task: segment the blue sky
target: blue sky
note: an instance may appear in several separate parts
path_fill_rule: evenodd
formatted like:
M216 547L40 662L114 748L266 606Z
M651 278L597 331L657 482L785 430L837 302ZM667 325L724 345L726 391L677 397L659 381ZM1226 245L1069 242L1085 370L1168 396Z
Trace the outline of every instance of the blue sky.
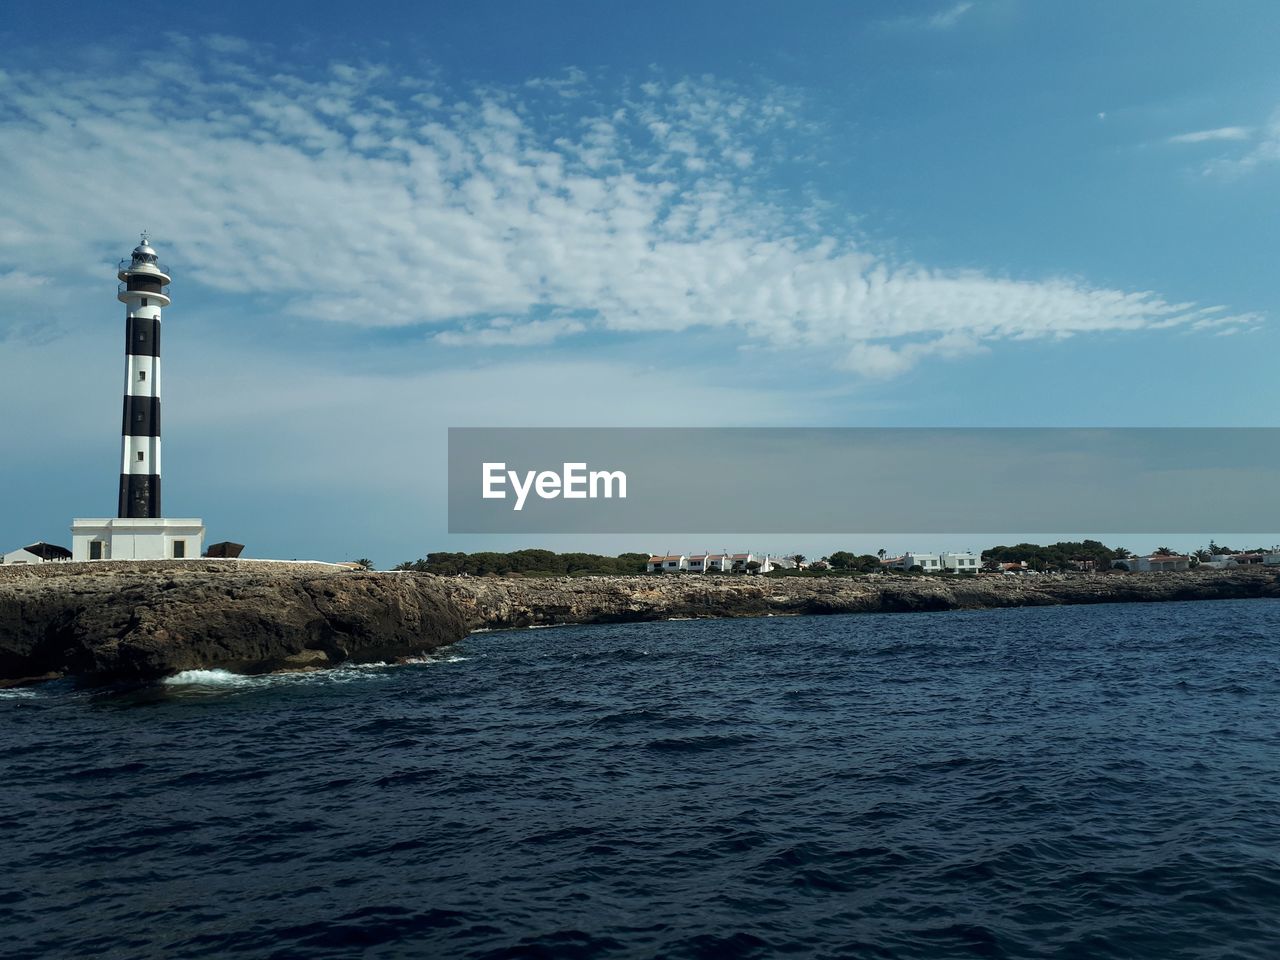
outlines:
M0 545L65 540L68 520L114 509L122 323L111 266L147 227L174 272L173 307L165 313L165 513L204 516L214 539L242 539L258 556L370 556L383 565L438 549L508 548L536 544L445 534L443 443L448 425L1276 425L1279 281L1271 263L1280 231L1280 78L1272 50L1280 15L1274 4L947 2L931 3L723 3L395 4L225 3L162 11L145 31L114 6L50 3L11 9L0 27L0 381L6 384ZM667 549L680 536L549 542L556 547ZM752 544L815 553L861 542L847 537Z

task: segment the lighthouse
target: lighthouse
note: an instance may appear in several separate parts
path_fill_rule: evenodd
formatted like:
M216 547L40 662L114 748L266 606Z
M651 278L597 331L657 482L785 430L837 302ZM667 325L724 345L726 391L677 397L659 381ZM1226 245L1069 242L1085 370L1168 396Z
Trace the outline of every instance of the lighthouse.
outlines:
M131 258L120 262L118 299L126 305L126 360L122 433L122 464L117 518L161 518L160 397L160 354L161 310L171 303L168 293L170 277L150 244L148 234L143 233L139 245L133 250Z
M199 556L205 531L201 520L164 518L161 505L161 372L160 357L162 308L170 306L168 270L162 263L146 232L128 259L119 261L117 299L125 305L125 374L117 518L74 519L72 526L73 560L126 559L181 559Z

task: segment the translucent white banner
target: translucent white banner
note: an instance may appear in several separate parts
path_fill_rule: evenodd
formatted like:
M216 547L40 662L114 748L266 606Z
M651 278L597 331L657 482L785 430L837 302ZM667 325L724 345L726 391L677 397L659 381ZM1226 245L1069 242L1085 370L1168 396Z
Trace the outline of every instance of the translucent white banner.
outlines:
M449 430L449 528L451 533L638 533L675 530L702 533L995 533L1036 530L1220 534L1280 531L1280 429L1270 428L962 428L454 428Z

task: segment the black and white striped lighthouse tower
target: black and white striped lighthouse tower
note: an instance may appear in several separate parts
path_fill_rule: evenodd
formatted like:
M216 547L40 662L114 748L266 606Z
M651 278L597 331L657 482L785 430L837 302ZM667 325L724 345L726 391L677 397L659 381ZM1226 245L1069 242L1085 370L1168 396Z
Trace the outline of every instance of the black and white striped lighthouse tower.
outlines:
M126 365L122 433L122 466L120 480L118 518L161 518L161 376L160 357L161 309L171 303L168 293L170 277L144 232L130 259L120 261L118 299L126 305Z
M126 305L126 357L118 508L117 517L76 518L71 522L73 560L162 560L200 557L206 530L200 518L164 518L161 506L161 376L160 357L161 311L171 303L168 291L170 276L145 233L129 259L120 261L118 269L118 300Z

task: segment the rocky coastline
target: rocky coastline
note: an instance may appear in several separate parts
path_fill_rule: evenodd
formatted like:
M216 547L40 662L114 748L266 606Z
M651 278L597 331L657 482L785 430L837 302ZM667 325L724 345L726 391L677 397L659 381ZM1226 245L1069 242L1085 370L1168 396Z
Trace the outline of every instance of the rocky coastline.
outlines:
M187 670L216 668L245 673L324 668L348 661L391 661L426 653L480 629L701 618L927 611L1049 605L1280 597L1280 572L1263 568L1154 574L1092 574L956 578L886 575L808 578L720 577L444 578L422 573L373 573L324 564L238 560L189 560L0 567L0 686L71 676L92 682L149 681Z
M952 577L892 575L801 577L725 577L693 575L527 579L485 578L451 579L470 621L479 628L495 629L562 624L602 623L687 618L917 612L1028 606L1280 597L1280 571L1257 568L1226 570L1128 574L1120 573Z

